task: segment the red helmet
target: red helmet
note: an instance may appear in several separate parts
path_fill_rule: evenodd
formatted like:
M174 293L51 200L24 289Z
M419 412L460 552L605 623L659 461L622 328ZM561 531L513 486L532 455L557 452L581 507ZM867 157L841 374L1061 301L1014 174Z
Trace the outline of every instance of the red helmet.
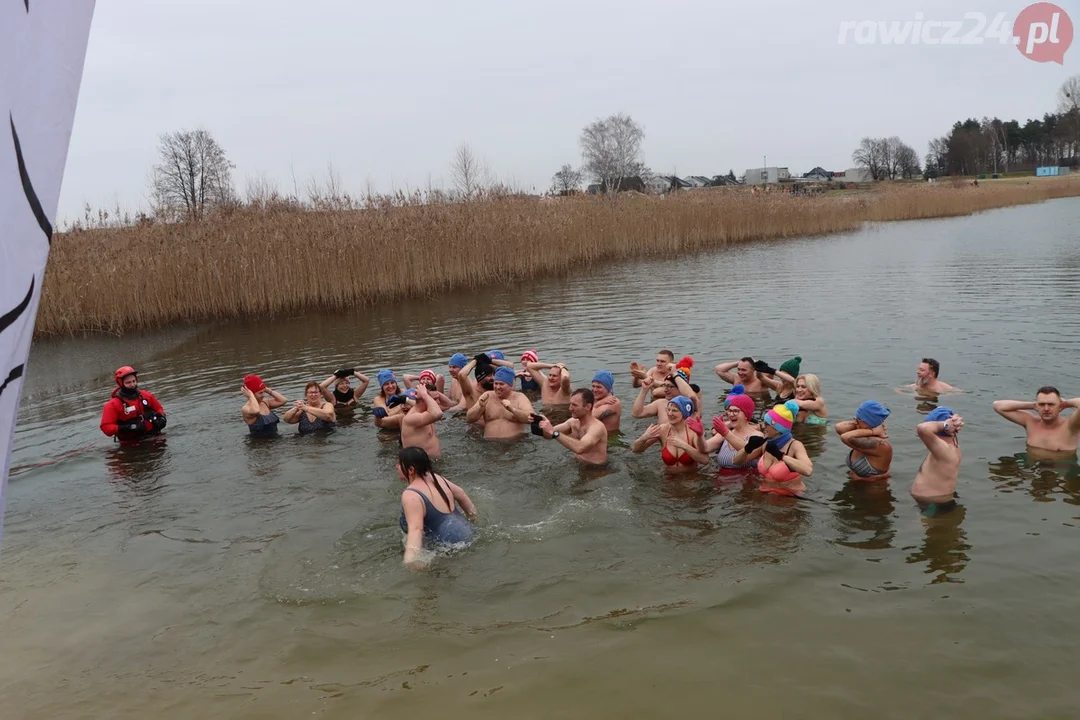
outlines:
M117 385L122 385L125 377L129 375L137 375L136 370L130 366L124 366L117 369L114 374Z

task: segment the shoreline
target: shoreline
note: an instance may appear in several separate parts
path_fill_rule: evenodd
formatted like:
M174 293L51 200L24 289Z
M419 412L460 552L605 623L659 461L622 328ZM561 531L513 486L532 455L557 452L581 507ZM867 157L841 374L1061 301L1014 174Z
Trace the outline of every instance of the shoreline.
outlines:
M127 227L72 231L54 236L34 334L35 339L123 333L200 322L282 315L316 310L343 311L406 299L431 298L446 292L562 275L606 262L695 253L735 244L817 236L860 229L865 223L955 217L993 209L1080 195L1080 176L1057 178L1015 178L979 183L899 183L814 196L777 192L753 195L749 188L684 191L665 197L644 196L537 198L506 197L469 203L333 211L239 208L199 222L174 224L146 223Z

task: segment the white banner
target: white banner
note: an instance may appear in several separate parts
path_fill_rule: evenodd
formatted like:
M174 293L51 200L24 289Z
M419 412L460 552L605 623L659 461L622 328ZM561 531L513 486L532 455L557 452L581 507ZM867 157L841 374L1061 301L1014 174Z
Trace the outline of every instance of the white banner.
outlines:
M94 7L94 0L0 0L0 213L0 461L0 538L14 428L63 176Z

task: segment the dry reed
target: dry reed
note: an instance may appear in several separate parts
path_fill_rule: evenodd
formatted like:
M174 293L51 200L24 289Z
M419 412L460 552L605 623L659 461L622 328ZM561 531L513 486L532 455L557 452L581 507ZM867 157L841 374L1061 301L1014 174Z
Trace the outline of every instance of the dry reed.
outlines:
M753 195L746 189L721 188L678 193L662 198L629 195L616 198L575 197L558 199L508 198L458 204L423 204L356 210L241 208L195 223L142 223L129 227L82 230L57 235L52 246L36 328L38 336L149 329L179 322L236 317L265 317L301 311L340 310L411 296L431 296L450 289L473 288L577 270L599 262L696 251L734 243L856 230L863 222L944 217L1080 194L1080 178L1041 179L1028 182L984 182L978 187L941 184L898 185L861 193L794 196L788 193Z

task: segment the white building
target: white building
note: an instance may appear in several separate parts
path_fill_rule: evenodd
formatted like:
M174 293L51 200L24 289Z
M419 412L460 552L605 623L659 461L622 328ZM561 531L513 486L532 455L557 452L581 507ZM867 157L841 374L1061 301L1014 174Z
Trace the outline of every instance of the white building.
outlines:
M745 184L749 185L768 184L776 184L780 182L792 178L787 167L766 167L762 168L747 169L745 175Z
M845 182L860 183L871 182L872 178L869 170L862 168L851 168L841 172L835 172L833 178L833 182Z

